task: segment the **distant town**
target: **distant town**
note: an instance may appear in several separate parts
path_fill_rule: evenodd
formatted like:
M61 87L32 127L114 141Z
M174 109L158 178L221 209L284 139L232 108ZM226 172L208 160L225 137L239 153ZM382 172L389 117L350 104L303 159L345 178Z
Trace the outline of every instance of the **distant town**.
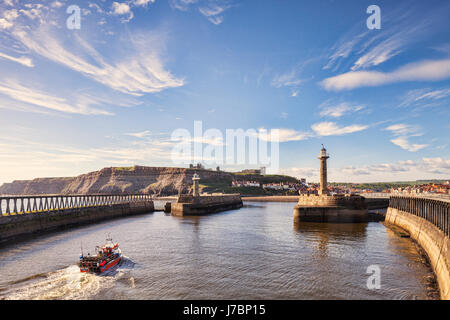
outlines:
M229 191L239 192L243 194L285 194L289 195L302 194L318 194L320 184L316 182L307 182L305 177L299 179L291 177L279 175L270 175L266 174L265 166L258 169L246 169L238 172L234 172L234 178L231 182L231 187ZM439 194L450 195L450 180L420 180L416 181L385 182L363 183L342 183L332 182L328 184L328 188L331 194L347 194L370 193L380 193L408 195L421 194L425 195L430 194ZM189 169L196 169L214 171L205 167L199 163L195 165L191 164ZM221 171L220 167L216 167L215 171Z

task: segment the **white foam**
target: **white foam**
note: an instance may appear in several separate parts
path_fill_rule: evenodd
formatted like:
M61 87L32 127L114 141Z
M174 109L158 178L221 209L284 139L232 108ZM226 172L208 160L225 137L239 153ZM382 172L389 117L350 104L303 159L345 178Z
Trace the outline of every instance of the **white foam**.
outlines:
M105 289L111 287L120 273L113 277L108 277L87 273L81 273L77 265L73 265L63 269L49 273L45 279L33 282L21 287L9 290L8 295L4 298L14 300L41 300L66 299L70 300L75 299L88 299L98 293L101 289Z

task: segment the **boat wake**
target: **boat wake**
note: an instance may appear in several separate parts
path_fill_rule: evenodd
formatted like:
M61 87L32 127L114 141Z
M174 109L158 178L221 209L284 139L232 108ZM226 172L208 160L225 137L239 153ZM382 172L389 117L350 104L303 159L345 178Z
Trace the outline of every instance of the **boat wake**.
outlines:
M36 277L32 276L22 280L15 281L4 291L0 292L0 300L84 300L89 299L103 290L113 287L116 281L124 277L129 277L128 281L131 287L134 287L134 278L129 276L129 271L133 268L135 263L126 257L122 257L121 263L100 275L88 273L81 273L80 268L76 265L72 265L62 269L44 274L40 274ZM19 283L23 285L18 287Z

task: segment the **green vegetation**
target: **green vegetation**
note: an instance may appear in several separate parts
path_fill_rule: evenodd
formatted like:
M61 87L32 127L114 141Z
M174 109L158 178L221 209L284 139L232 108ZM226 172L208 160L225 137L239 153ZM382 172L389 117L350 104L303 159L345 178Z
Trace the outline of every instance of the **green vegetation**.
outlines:
M298 194L294 191L287 192L286 190L265 190L261 187L232 187L232 180L247 181L256 181L261 184L272 183L278 183L282 182L287 183L298 183L297 179L293 177L282 175L260 175L237 173L233 173L233 177L224 177L219 180L217 179L202 179L199 186L203 192L213 193L217 192L228 193L237 193L249 195L294 195Z
M442 183L448 180L418 180L416 181L408 181L386 182L363 183L329 183L330 185L335 186L341 186L349 188L363 189L378 190L383 190L393 188L405 187L410 186L423 184L434 183Z
M114 170L119 171L134 171L135 167L113 167Z

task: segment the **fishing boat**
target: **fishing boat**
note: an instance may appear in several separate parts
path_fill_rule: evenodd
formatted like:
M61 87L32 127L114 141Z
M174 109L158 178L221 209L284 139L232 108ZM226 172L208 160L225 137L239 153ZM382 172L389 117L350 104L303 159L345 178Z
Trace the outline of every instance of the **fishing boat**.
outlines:
M113 242L111 237L108 237L105 244L102 246L96 246L96 255L91 256L89 253L85 256L82 251L82 253L80 256L80 261L79 265L80 269L80 272L101 273L107 270L116 265L120 262L122 256L121 251L118 244Z

